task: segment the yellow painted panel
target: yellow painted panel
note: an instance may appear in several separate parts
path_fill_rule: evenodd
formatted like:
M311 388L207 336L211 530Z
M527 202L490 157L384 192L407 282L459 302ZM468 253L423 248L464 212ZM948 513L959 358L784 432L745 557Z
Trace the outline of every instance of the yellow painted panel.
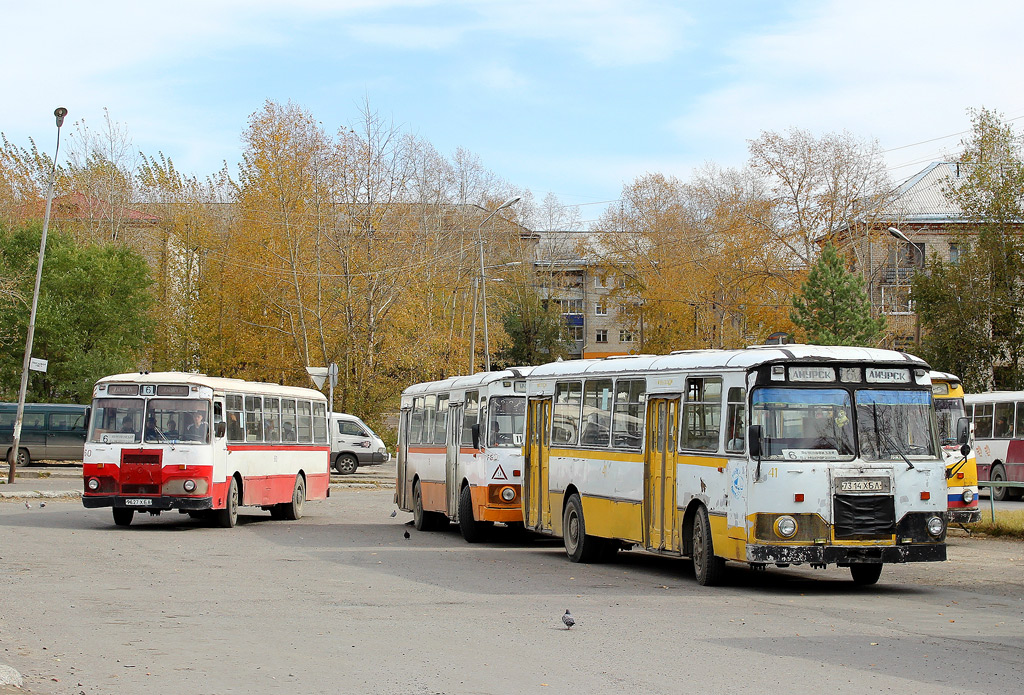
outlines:
M742 540L730 537L729 529L726 517L721 515L709 515L712 533L712 539L715 555L733 560L746 561L746 543Z
M641 542L643 537L643 526L642 505L638 502L615 501L603 498L588 497L584 496L582 500L586 530L587 534L607 538L615 538L637 542Z
M718 468L725 468L727 465L727 459L720 457L716 457L693 455L683 453L677 455L677 464L694 465L705 467Z

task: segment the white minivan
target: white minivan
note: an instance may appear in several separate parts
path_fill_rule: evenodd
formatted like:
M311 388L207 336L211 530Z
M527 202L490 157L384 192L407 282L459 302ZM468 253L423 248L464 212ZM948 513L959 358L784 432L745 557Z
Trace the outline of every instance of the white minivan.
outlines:
M385 462L390 459L390 455L382 440L357 416L343 413L332 413L331 418L331 456L332 466L341 474L350 474L355 472L360 465Z

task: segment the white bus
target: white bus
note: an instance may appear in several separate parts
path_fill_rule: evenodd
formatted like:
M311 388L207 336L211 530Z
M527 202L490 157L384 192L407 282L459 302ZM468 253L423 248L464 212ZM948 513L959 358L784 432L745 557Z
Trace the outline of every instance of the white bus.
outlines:
M787 345L550 363L534 368L527 380L528 402L523 501L526 528L562 537L571 561L605 560L621 548L635 545L653 552L691 557L699 584L719 583L727 560L747 563L756 568L806 563L813 567L849 566L854 581L866 585L878 581L883 563L945 560L946 492L945 464L937 436L927 364L904 353L873 349ZM967 421L957 423L966 440Z
M402 393L398 445L396 502L403 511L413 511L415 527L420 530L443 528L450 520L458 523L463 536L469 543L484 540L494 521L513 526L523 524L520 497L522 470L522 450L526 403L525 377L531 372L529 366L498 372L488 372L413 385Z
M222 527L234 527L240 505L256 506L270 511L273 518L299 519L305 500L326 499L329 488L329 452L326 399L320 391L178 372L118 374L101 379L94 387L90 426L83 457L83 503L86 508L112 507L115 525L129 526L136 510L154 515L174 509L195 517L211 517Z
M978 496L978 474L976 457L973 448L969 443L965 445L957 441L957 423L966 416L963 387L958 376L933 370L930 375L940 441L946 461L948 519L950 523L973 523L981 520Z
M980 394L966 394L965 399L967 415L973 419L978 475L982 480L1024 483L1024 391L997 391ZM991 494L997 501L1020 498L1021 488L991 487Z

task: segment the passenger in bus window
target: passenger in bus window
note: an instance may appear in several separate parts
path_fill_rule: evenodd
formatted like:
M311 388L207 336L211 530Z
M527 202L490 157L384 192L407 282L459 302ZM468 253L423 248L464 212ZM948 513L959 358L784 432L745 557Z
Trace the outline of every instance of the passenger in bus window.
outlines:
M161 435L156 423L155 416L150 414L146 421L145 434L146 441L155 440L159 440Z
M193 422L187 426L185 432L186 438L203 442L207 441L207 434L208 426L205 420L203 411L194 411L192 414Z
M228 439L232 441L240 441L244 439L241 427L239 421L239 415L235 412L229 412L228 414L227 429Z
M1011 436L1011 428L1010 424L1005 416L999 416L996 421L995 428L993 436L996 438L1007 438Z
M282 441L289 442L296 442L296 437L294 427L291 422L285 421L283 425Z
M164 431L165 437L169 439L177 439L179 435L176 422L173 417L167 421L167 425Z
M125 433L130 433L134 435L135 431L133 419L131 415L127 415L123 418L121 427L120 432Z

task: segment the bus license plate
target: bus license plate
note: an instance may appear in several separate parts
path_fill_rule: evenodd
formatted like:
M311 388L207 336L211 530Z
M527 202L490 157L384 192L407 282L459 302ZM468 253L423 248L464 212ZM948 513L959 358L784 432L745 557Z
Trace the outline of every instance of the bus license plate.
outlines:
M125 505L128 506L138 507L139 506L151 506L153 501L147 498L129 498L125 500Z
M838 480L838 492L881 492L885 493L889 492L889 480L886 478L842 478Z

